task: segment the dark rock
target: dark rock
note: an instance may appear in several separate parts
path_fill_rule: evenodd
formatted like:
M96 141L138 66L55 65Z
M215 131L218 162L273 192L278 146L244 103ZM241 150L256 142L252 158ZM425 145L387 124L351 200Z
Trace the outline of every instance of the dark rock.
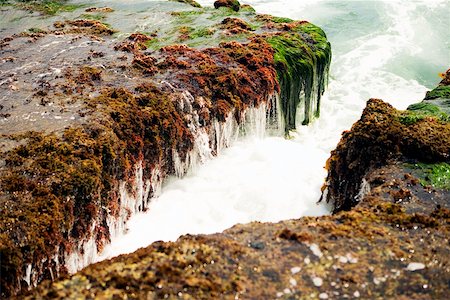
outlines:
M4 37L0 43L0 78L9 87L0 91L2 114L0 132L0 208L1 297L6 297L22 292L46 279L55 279L83 266L68 263L70 255L86 258L84 246L88 243L99 252L110 239L116 223L123 222L133 213L146 209L148 202L145 197L138 199L138 184L148 192L145 196L152 197L155 188L167 176L176 172L175 153L184 164L194 144L194 128L204 130L211 138L211 154L215 155L219 146L215 138L214 121L224 122L231 115L238 123L243 122L246 109L264 104L276 112L269 102L273 95L280 92L279 76L286 72L290 64L274 61L274 55L282 59L284 50L289 49L299 55L304 51L308 52L307 64L321 61L330 48L324 34L311 24L303 23L290 30L263 27L254 12L246 11L234 14L239 18L230 21L246 32L236 41L230 41L223 23L223 11L208 9L192 9L163 14L170 20L168 28L143 34L138 32L111 37L118 29L96 20L52 18L41 20L45 27ZM212 289L216 281L192 276L181 283L181 290L200 286ZM298 43L280 50L270 38L281 34L286 38L294 38L303 46L297 50ZM157 273L149 273L149 277L169 273L174 276L179 272L178 267L166 262ZM317 69L315 80L299 65L306 80L323 84L326 74ZM127 281L117 276L112 279L117 287L127 289ZM181 29L189 32L184 45L178 44ZM180 23L187 19L197 28L178 28ZM239 259L231 255L226 261L238 266ZM247 30L249 24L259 24L258 31ZM108 21L114 21L115 12L108 12ZM200 25L195 22L198 14L204 15ZM142 179L137 168L142 165ZM204 19L211 23L203 28ZM160 2L170 8L174 4ZM128 282L136 287L137 280ZM121 198L125 192L129 198ZM195 259L203 259L199 253Z
M239 11L241 6L238 0L218 0L214 2L214 7L217 9L221 7L225 7L230 8L235 11Z
M266 247L265 246L264 242L256 241L255 242L251 242L250 245L250 247L254 248L252 249L262 250Z

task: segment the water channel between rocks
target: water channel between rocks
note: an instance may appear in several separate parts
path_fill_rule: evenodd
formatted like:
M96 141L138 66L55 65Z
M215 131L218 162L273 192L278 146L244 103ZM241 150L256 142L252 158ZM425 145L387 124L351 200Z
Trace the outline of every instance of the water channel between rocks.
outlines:
M326 172L324 166L331 150L336 146L343 130L347 130L359 118L368 98L381 98L400 109L405 109L409 104L420 101L426 92L440 80L437 74L450 65L448 36L450 4L445 1L316 1L271 1L240 1L252 5L258 12L311 21L324 29L332 45L333 57L328 88L322 101L320 118L290 134L291 139L267 134L249 134L236 140L230 148L226 149L218 156L191 170L183 179L173 178L166 181L159 197L153 199L147 211L133 216L127 224L128 233L113 238L111 243L98 258L99 260L130 252L158 240L176 240L180 235L219 232L235 224L256 221L267 221L274 222L286 219L328 214L330 210L323 204L317 204ZM212 1L198 1L203 5L212 5Z

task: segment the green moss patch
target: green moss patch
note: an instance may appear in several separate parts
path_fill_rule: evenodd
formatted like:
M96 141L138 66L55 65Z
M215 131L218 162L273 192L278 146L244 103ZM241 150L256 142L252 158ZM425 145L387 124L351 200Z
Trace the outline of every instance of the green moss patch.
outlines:
M310 107L311 100L315 98L319 99L325 88L328 67L331 60L331 48L329 43L327 42L325 33L319 28L310 23L297 25L296 31L277 34L267 38L267 42L271 45L275 52L274 59L281 87L282 106L285 116L287 130L294 129L296 124L296 115L297 107L300 101L299 95L302 90L305 94L305 118L302 124L308 124L312 119L311 111L316 111L316 117L319 113L319 102L316 107ZM314 82L316 74L319 74L318 82Z
M27 30L31 33L43 33L47 32L43 29L35 27L31 27L33 28L30 28Z
M81 15L80 15L79 19L92 20L102 21L103 20L106 18L105 15L101 14L83 14ZM104 24L110 26L108 27L112 27L108 24L104 23Z
M25 1L16 2L15 5L17 8L35 11L38 11L44 14L49 15L54 15L59 12L70 12L82 7L84 7L84 5L71 4L67 4L65 0L58 1L56 0L47 0L39 1L33 0L31 1L27 0L23 0Z
M281 17L272 17L271 20L276 23L291 23L295 21L289 18Z
M177 18L177 22L182 23L190 22L194 20L197 16L202 14L205 12L202 10L191 10L187 11L181 11L171 12L170 14L175 17Z
M416 163L408 166L419 171L417 175L421 178L420 183L425 186L431 185L435 188L445 189L446 190L450 190L450 164L446 163L430 164L420 163Z
M426 118L433 118L445 123L450 122L450 116L444 112L436 105L426 102L421 102L419 103L413 104L409 106L407 111L400 112L399 117L398 116L400 122L405 125L411 125L420 121Z
M450 99L450 86L444 85L440 85L434 89L433 90L426 93L425 101L426 100L432 99L443 98Z

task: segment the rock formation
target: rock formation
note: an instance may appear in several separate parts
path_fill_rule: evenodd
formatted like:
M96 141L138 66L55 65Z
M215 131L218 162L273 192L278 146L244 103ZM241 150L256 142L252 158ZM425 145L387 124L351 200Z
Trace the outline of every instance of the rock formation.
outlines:
M254 223L236 226L219 234L194 236L186 235L174 242L157 242L146 248L90 266L73 276L53 283L47 282L37 288L29 298L49 297L57 299L101 297L123 299L161 298L172 299L358 299L445 299L448 293L449 269L448 239L450 231L450 194L449 147L450 143L448 115L428 109L399 111L380 100L370 99L360 120L344 136L329 160L329 179L327 199L334 202L335 212L332 216L310 217L276 223ZM334 184L335 175L348 187L343 190ZM356 149L366 155L356 155ZM430 142L430 136L434 138L435 143Z
M329 176L324 198L333 203L335 212L332 216L310 217L276 223L254 223L236 226L219 234L191 236L187 235L171 243L157 242L134 253L92 265L69 278L43 284L28 297L49 297L59 299L101 297L123 299L133 298L200 299L343 299L347 298L376 299L394 298L403 299L445 299L448 293L449 269L450 195L450 121L448 113L449 99L445 95L413 105L406 111L399 111L381 100L373 99L369 100L361 118L344 136L328 161ZM449 70L438 89L448 86ZM435 93L436 89L426 95Z
M0 42L0 85L1 112L0 217L1 296L12 296L46 279L55 279L90 264L111 236L122 232L126 221L132 213L144 210L153 196L157 195L163 179L170 175L183 176L191 166L210 158L229 145L248 119L251 111L258 111L262 118L283 131L278 115L284 116L287 129L294 128L296 124L307 123L318 111L318 102L324 88L331 55L330 46L321 30L306 21L289 21L258 15L249 6L242 6L238 13L225 6L217 10L198 8L182 3L162 2L157 18L165 18L167 26L142 32L123 32L129 22L115 22L114 14L121 14L114 6L95 8L58 1L50 2L10 2L6 9L19 11L25 9L34 12L23 16L25 23L38 26L17 33L19 26L6 24ZM295 120L296 113L292 109L298 107L304 110L302 120ZM51 14L53 18L43 18L38 14ZM6 12L2 10L2 20L7 20ZM125 19L131 16L119 15Z

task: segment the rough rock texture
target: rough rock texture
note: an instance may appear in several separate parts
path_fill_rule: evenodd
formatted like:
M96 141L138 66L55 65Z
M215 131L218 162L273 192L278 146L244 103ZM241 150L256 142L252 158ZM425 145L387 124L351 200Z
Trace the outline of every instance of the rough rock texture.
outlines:
M342 139L327 162L328 174L325 197L328 202L332 201L335 211L352 208L361 198L360 192L365 173L391 163L397 161L414 164L419 163L424 163L429 165L428 169L440 164L444 172L449 169L450 155L450 117L446 112L450 107L450 101L445 98L436 98L430 101L428 96L436 90L427 93L427 100L410 106L407 111L398 111L388 104L376 99L369 100L360 120L354 124L351 130L344 133ZM446 76L437 88L448 87L447 83L450 76L450 72L447 71ZM439 186L450 189L450 182Z
M72 4L67 0L6 0L2 0L0 3L2 5L7 5L9 4L17 8L29 11L31 13L36 12L36 11L44 15L54 15L60 12L68 12L73 11L83 6L79 4Z
M349 298L374 299L444 299L448 296L450 277L450 253L449 249L450 217L450 167L449 163L450 127L446 114L427 103L414 104L410 111L398 111L380 100L370 99L360 120L345 134L328 162L329 178L327 199L333 201L335 212L333 216L309 217L272 224L254 223L236 226L220 234L192 236L187 235L172 243L157 242L144 249L90 266L72 277L55 282L45 282L27 298L90 298L99 297L123 299L161 298L204 299L341 299Z
M127 299L158 298L175 299L343 299L347 298L376 299L446 299L449 290L450 274L449 260L450 206L449 124L444 113L428 107L428 102L414 105L415 110L399 111L380 100L371 99L362 117L343 138L328 162L329 173L328 196L335 206L335 214L331 216L309 217L272 224L254 223L236 226L220 234L192 236L187 235L172 243L157 242L144 249L90 266L71 277L55 282L46 282L27 297L31 299L50 298L108 298ZM334 183L339 181L347 184L345 189Z
M159 18L166 18L168 26L147 32L120 32L121 18L137 18L131 14L123 15L111 2L111 9L75 7L73 11L58 9L68 14L43 19L41 15L26 14L18 25L1 24L12 34L0 38L0 125L0 220L1 296L9 296L47 279L54 279L67 273L67 267L78 268L87 262L72 261L71 253L78 259L88 250L101 250L112 234L131 213L144 209L163 178L172 174L183 175L191 162L202 158L198 152L197 138L201 133L207 136L211 157L225 143L216 128L231 118L238 124L243 123L247 109L266 105L271 113L275 108L270 100L280 91L280 82L285 72L293 70L309 77L316 73L319 78L303 80L315 81L322 91L326 81L325 71L319 61L330 63L330 46L320 29L307 22L298 22L290 27L275 26L272 20L263 20L248 7L237 13L229 9L201 9L168 1L160 3ZM23 8L41 11L38 1L32 1L1 9L0 22L8 19L8 10ZM279 46L273 40L295 38L295 44ZM39 24L17 34L20 24ZM296 62L290 58L300 56L305 60ZM174 11L169 8L182 6L181 10ZM187 20L195 26L186 27ZM224 21L232 15L233 21ZM303 84L292 81L293 86Z
M369 173L366 177L372 189L357 206L350 211L343 211L331 216L286 221L275 224L254 223L236 226L220 234L201 236L185 236L173 243L157 242L132 254L122 256L90 266L72 277L54 283L46 282L25 299L105 298L128 299L180 299L343 299L347 298L376 299L396 298L403 299L444 299L448 293L448 283L450 279L448 241L450 230L450 218L449 191L431 189L422 186L417 178L401 165L393 164Z

